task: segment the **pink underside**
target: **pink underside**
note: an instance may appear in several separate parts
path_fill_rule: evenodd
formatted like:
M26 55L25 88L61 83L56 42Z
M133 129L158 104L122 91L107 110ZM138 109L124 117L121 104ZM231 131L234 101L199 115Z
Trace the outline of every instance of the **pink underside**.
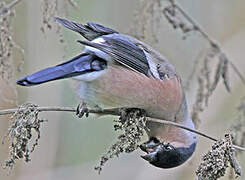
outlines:
M156 118L174 121L174 117L179 110L182 99L182 89L178 77L173 77L169 79L161 80L147 77L144 75L123 67L113 65L115 66L110 66L106 73L97 79L90 82L86 82L76 81L75 88L79 91L85 91L82 93L78 92L86 102L91 101L95 104L102 105L105 107L116 107L141 108L147 111L149 115ZM166 126L156 123L149 123L149 127L151 130L149 136L159 137L161 141L168 142L178 141L183 143L190 140L185 130L171 126ZM178 122L186 121L184 119L179 119ZM86 90L80 87L84 86Z
M93 89L95 97L99 99L101 103L107 106L116 107L132 107L143 108L149 113L156 117L161 118L172 118L178 110L181 103L182 97L182 92L180 83L177 77L174 77L170 79L161 80L153 78L149 78L142 74L138 73L126 68L119 66L110 66L107 72L99 78L92 82L89 87Z

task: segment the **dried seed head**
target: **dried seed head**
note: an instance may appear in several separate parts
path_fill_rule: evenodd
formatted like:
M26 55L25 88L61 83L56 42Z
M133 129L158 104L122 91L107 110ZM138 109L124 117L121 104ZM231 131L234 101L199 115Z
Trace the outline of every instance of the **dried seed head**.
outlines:
M122 109L120 119L114 122L118 123L114 125L115 132L119 130L124 132L122 134L118 136L117 141L117 142L112 145L109 149L106 154L101 157L100 164L94 168L96 169L94 170L98 170L99 174L102 170L102 168L105 164L110 158L118 157L119 155L120 154L124 152L128 153L132 152L137 149L139 145L138 143L140 142L146 128L146 119L145 114L142 110L136 109Z
M240 176L241 174L241 170L240 166L239 166L234 154L234 150L232 147L232 138L230 134L226 134L224 139L220 140L219 140L212 145L212 149L207 153L203 156L202 161L197 170L196 173L198 180L216 180L221 177L225 175L226 170L229 165L235 170L236 175Z
M30 153L32 153L37 145L40 138L40 127L42 122L46 121L38 118L39 111L37 110L37 106L33 104L24 104L19 107L19 108L10 119L10 123L8 131L2 142L3 144L8 137L10 145L9 160L5 161L4 165L3 163L3 168L7 168L11 169L13 168L15 163L17 159L22 159L26 162L30 162ZM33 139L33 132L36 132L37 136L35 139ZM35 140L31 147L30 145L32 140Z
M189 33L197 30L197 26L196 28L195 25L194 25L187 19L183 15L176 7L174 1L169 1L170 5L166 6L163 10L163 14L167 20L173 27L175 29L180 29L182 31L183 35L183 39L187 39L186 38Z

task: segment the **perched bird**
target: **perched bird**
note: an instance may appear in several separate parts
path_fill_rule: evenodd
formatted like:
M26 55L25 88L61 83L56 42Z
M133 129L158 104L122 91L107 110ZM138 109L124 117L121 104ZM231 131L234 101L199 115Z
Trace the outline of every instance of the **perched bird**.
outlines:
M25 77L18 80L17 84L24 86L31 86L41 84L50 81L72 77L75 81L77 93L83 102L86 102L90 107L111 108L137 108L142 109L151 117L167 120L179 123L194 129L194 125L188 111L185 95L182 86L180 77L176 72L174 66L167 61L166 58L146 44L128 35L121 34L114 30L95 23L90 22L84 25L59 18L55 20L67 28L81 34L87 41L79 40L78 42L86 46L80 54L69 61L63 63L56 66L47 68ZM147 123L149 140L141 145L140 148L147 153L141 157L157 167L164 168L170 168L179 166L189 159L195 150L197 139L195 134L186 130L149 121Z

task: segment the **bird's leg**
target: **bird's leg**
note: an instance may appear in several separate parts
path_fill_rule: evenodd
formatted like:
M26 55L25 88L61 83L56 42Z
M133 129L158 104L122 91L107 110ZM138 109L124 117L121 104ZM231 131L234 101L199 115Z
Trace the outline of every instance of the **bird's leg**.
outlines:
M77 107L76 111L76 115L80 118L81 118L85 115L87 118L89 115L89 113L87 105L85 102L80 103Z

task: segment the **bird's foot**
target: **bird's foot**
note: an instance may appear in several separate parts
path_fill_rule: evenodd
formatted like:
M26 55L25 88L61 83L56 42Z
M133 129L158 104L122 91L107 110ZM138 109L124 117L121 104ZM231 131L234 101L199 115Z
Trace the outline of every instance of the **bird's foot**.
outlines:
M76 115L80 118L81 118L85 115L87 118L89 115L89 110L86 103L84 102L82 102L82 103L78 105L76 111Z

